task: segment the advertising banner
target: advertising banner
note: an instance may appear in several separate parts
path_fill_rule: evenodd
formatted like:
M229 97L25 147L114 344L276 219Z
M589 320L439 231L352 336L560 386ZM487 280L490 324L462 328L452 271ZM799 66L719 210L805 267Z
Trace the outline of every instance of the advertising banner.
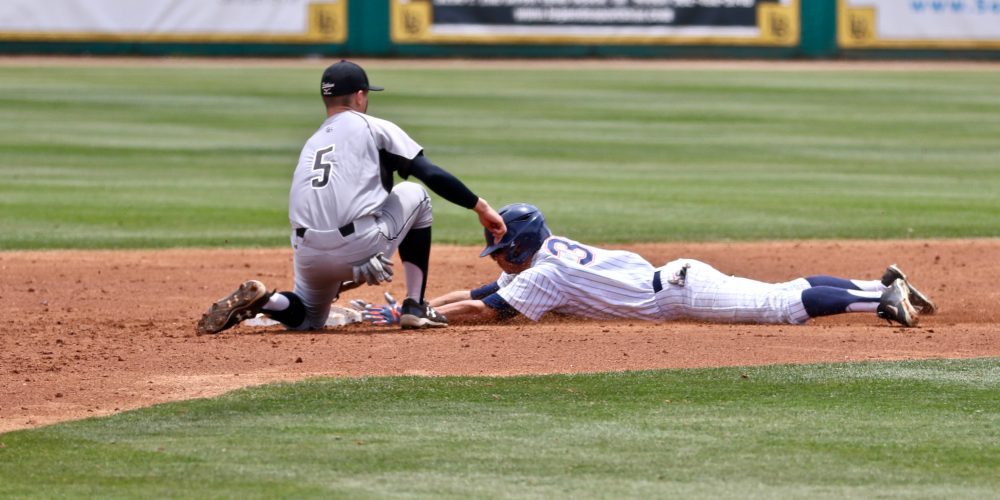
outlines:
M149 41L182 42L343 43L347 37L347 0L312 1L308 0L1 0L0 5L0 41Z
M838 0L838 45L843 48L944 48L967 49L1000 49L1000 0Z
M798 0L391 0L391 34L393 43L554 44L637 44L794 46L799 42L800 20Z

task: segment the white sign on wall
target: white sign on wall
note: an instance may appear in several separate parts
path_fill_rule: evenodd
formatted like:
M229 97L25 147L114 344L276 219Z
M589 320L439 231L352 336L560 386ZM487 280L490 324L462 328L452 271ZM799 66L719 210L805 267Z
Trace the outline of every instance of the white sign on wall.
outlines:
M1000 0L838 0L838 44L844 48L954 48L977 49L1000 48Z
M348 0L40 0L1 0L0 5L0 41L134 41L199 42L264 42L339 43L345 41L347 34L346 5Z
M582 44L735 45L792 46L798 43L800 30L799 0L391 0L391 39L396 43L551 44Z

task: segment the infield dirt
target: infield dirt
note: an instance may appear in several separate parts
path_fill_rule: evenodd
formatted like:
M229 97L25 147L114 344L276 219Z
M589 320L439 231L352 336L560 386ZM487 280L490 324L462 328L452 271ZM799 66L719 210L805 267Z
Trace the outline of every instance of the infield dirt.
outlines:
M195 336L194 323L207 306L246 279L257 278L274 288L289 289L292 279L291 252L285 249L0 252L0 302L4 307L4 327L0 334L0 432L101 415L169 401L214 396L239 387L318 376L429 375L506 375L798 363L1000 356L1000 239L869 242L859 241L608 245L638 252L656 265L682 256L706 261L725 272L767 281L780 281L815 273L877 280L887 264L896 262L939 304L940 314L922 317L920 327L908 329L890 325L868 313L816 319L806 326L716 325L687 322L653 324L630 321L587 321L550 317L539 323L520 321L498 326L476 326L412 332L362 325L309 333L291 333L278 328L238 327L215 336ZM478 247L435 246L428 294L473 287L496 279L493 261L477 258ZM382 289L369 287L345 293L340 305L355 297L380 302ZM402 296L400 282L387 289Z

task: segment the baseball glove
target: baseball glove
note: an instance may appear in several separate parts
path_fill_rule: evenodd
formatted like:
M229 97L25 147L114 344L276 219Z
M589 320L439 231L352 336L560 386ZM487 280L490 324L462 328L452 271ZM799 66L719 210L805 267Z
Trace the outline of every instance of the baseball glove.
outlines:
M364 261L353 265L353 282L358 283L366 283L369 285L377 285L382 282L391 282L393 274L393 262L381 252Z
M361 320L379 326L390 326L400 324L401 309L392 295L387 292L383 293L388 304L375 305L361 299L350 300L350 303L353 308L361 313Z

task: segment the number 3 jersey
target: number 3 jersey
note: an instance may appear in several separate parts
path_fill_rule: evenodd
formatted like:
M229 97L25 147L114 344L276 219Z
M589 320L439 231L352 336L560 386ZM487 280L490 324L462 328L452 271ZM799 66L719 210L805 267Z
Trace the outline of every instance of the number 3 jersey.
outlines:
M376 213L386 199L392 187L394 170L399 171L404 178L409 175L401 166L406 165L422 151L422 147L411 138L399 127L391 122L354 111L344 111L329 117L307 142L303 148L293 177L289 198L289 219L293 227L326 231L335 230L363 216Z
M534 255L531 268L514 275L502 273L496 284L501 288L496 293L516 310L535 322L545 313L551 311L558 313L597 319L614 318L626 318L655 321L661 317L652 286L652 279L655 268L641 256L631 252L596 248L559 236L552 236L543 242L541 249Z

